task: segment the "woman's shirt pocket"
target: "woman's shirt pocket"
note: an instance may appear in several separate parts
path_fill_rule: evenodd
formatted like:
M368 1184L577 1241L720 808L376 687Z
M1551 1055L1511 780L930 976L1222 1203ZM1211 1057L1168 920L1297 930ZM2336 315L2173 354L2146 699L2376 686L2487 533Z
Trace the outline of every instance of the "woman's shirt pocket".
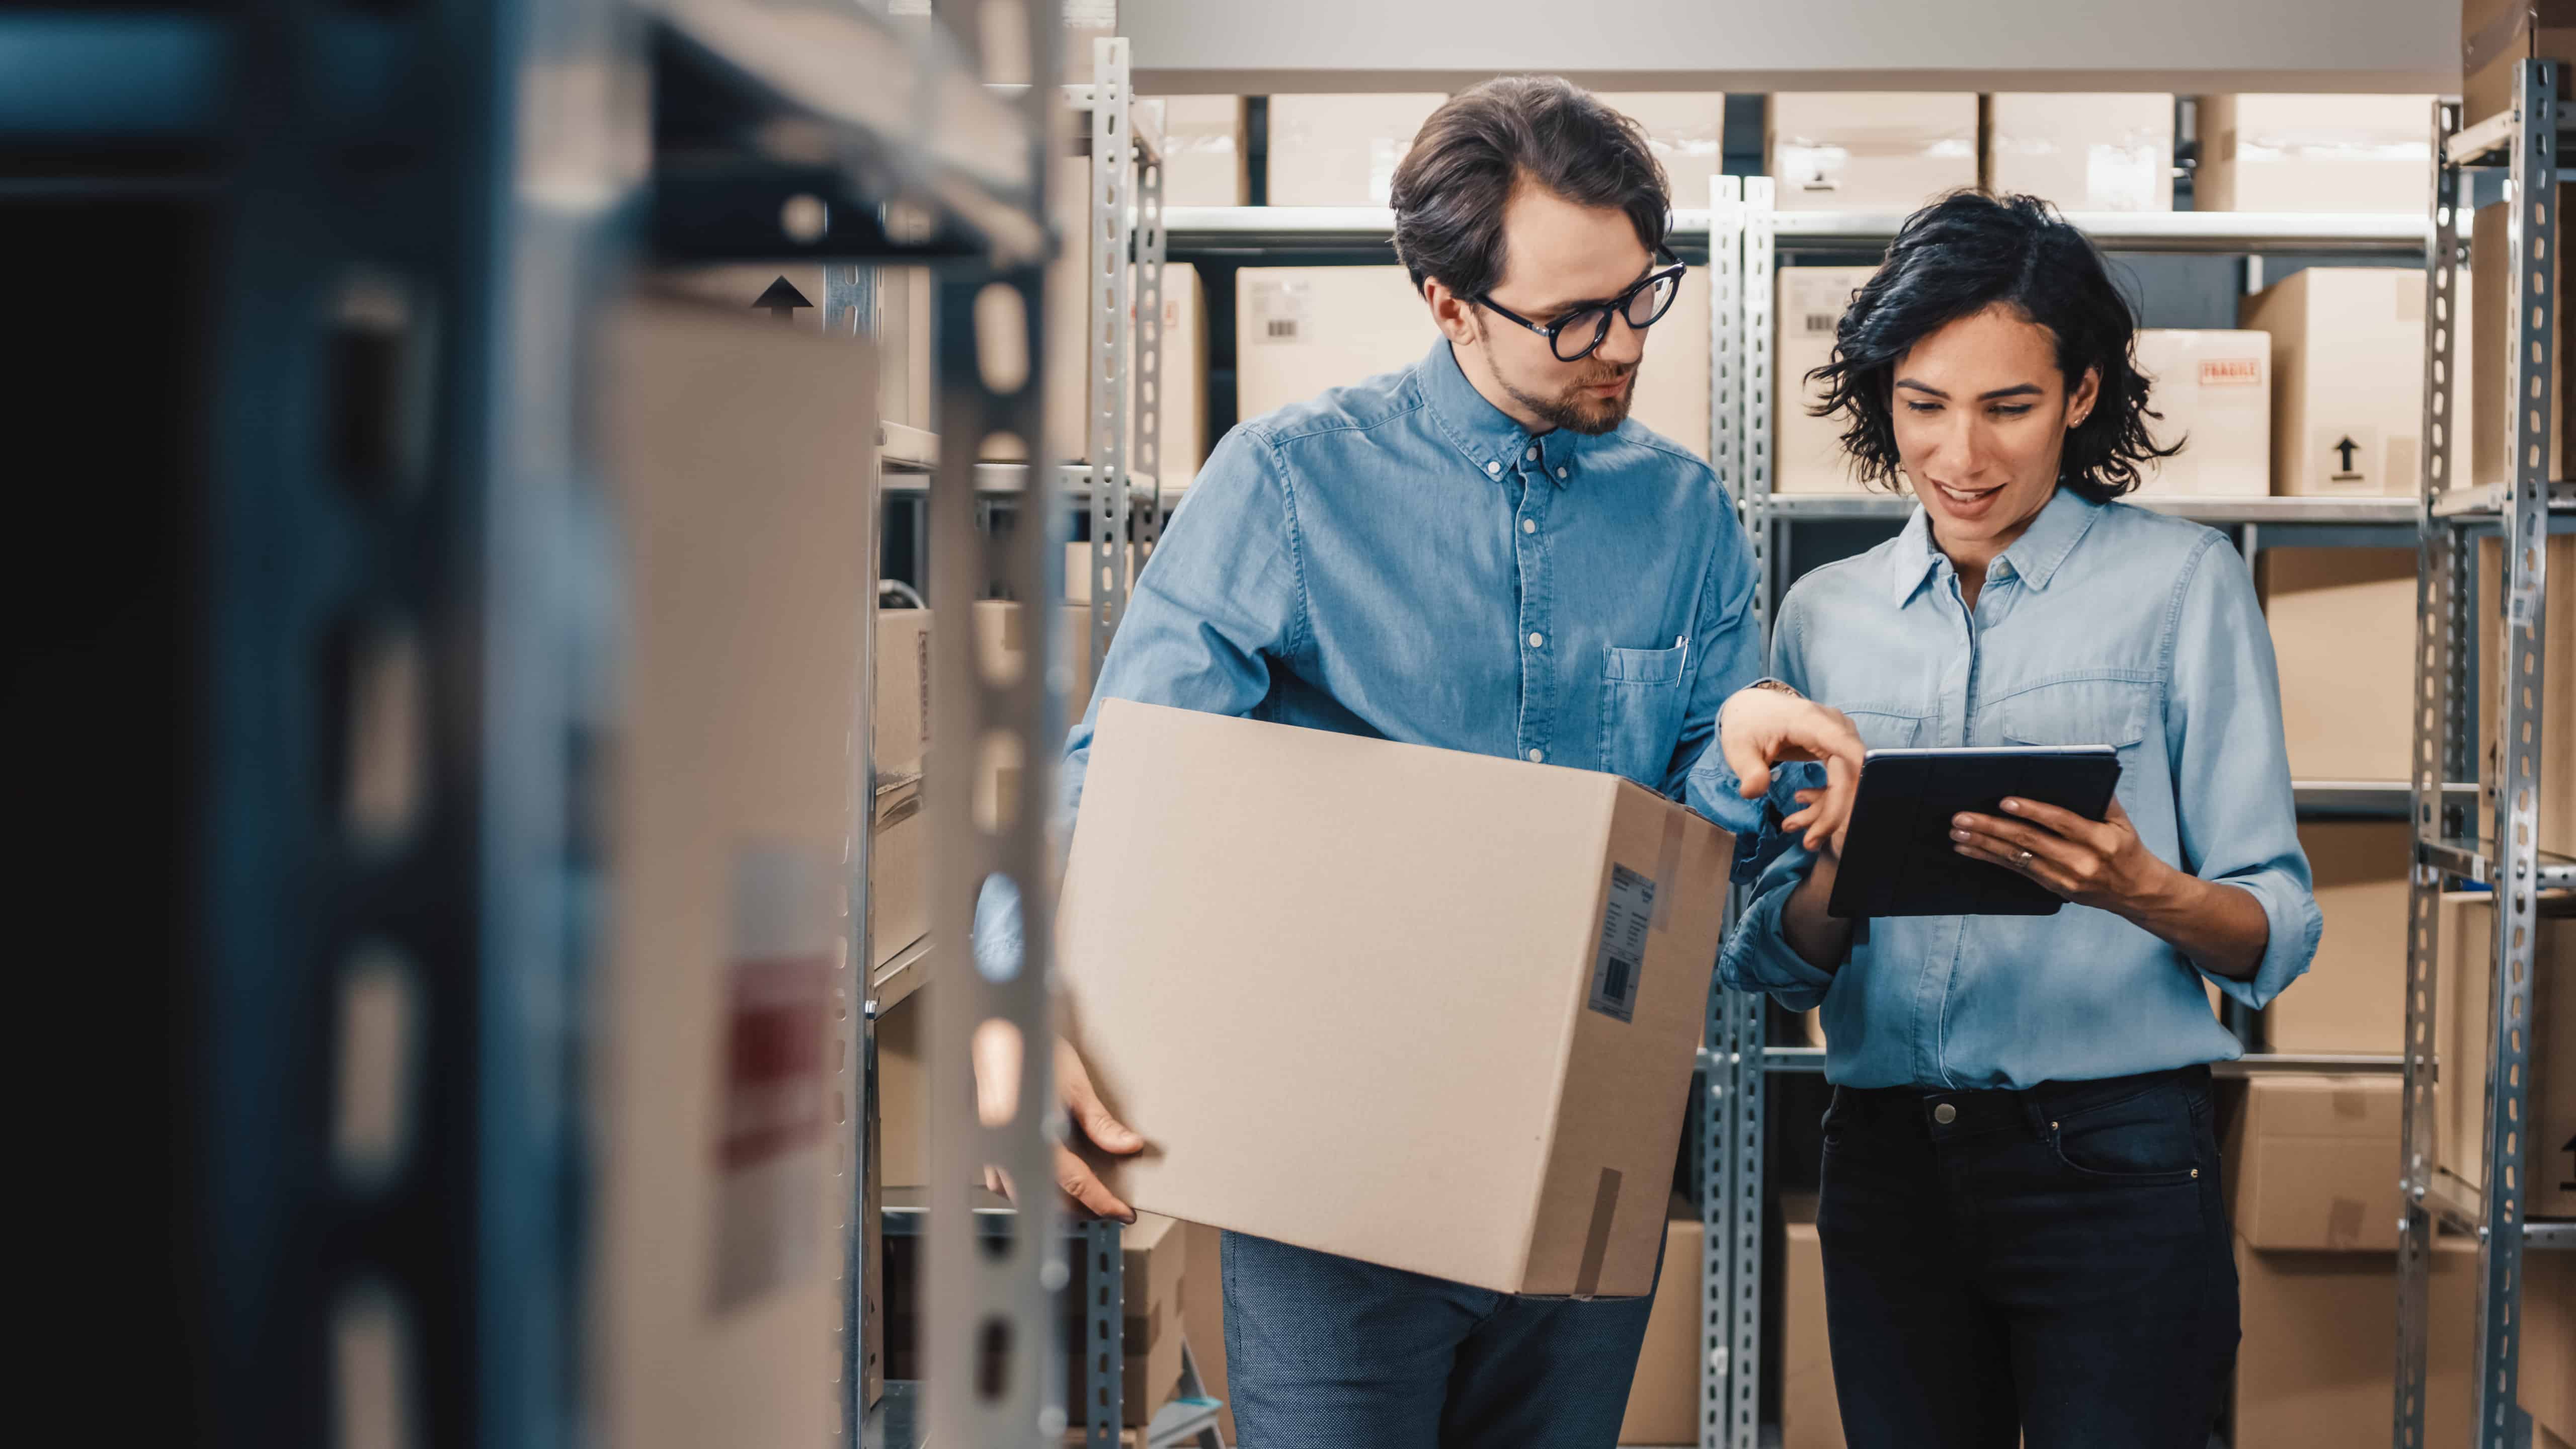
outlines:
M2115 746L2121 766L2118 794L2134 814L2142 743L2148 734L2155 689L2147 679L2106 675L2034 684L1990 704L1996 733L2006 744L2040 746Z
M1867 705L1859 706L1839 705L1868 749L1899 749L1920 747L1925 744L1932 727L1933 716L1893 706Z
M1606 647L1603 667L1600 752L1602 768L1661 791L1672 766L1681 731L1687 700L1688 645L1657 649Z

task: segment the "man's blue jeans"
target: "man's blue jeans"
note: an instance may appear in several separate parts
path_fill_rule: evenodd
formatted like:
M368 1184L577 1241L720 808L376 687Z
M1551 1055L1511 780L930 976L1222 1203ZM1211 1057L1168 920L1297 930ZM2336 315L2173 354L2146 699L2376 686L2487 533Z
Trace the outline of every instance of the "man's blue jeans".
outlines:
M1605 1449L1615 1444L1652 1301L1645 1298L1586 1301L1516 1297L1228 1232L1223 1257L1228 1383L1241 1449Z

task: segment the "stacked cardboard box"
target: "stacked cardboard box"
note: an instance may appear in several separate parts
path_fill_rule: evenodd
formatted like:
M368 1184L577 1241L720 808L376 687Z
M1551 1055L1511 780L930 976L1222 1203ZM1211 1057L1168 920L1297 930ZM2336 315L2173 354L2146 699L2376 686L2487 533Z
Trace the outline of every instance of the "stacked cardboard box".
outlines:
M2534 1218L2576 1218L2576 918L2576 898L2562 892L2543 896L2536 922L2531 1007L2526 1045L2529 1061L2524 1212ZM2440 1068L2434 1089L2438 1162L2444 1172L2475 1188L2484 1184L2485 1106L2494 985L2494 898L2483 891L2445 894L2439 922L2439 993L2434 1015Z
M1149 98L1162 104L1164 205L1169 206L1238 206L1250 203L1245 97L1231 95L1186 95Z
M2184 443L2181 453L2143 468L2140 494L2243 497L2270 493L2272 356L2270 335L2261 331L2141 329L2136 336L2136 360L2152 384L2150 407L2162 417L2150 427L2160 444Z
M1774 352L1773 491L1783 493L1851 492L1861 490L1839 441L1843 425L1840 417L1818 418L1810 410L1823 400L1823 388L1806 376L1831 360L1837 329L1853 295L1874 275L1875 267L1782 267L1776 275L1777 323Z
M1238 273L1237 383L1240 415L1247 419L1419 361L1440 336L1427 307L1402 267L1247 268ZM1633 419L1705 458L1709 448L1710 300L1704 268L1688 269L1679 295L1664 318L1649 330L1631 409Z
M2556 535L2545 544L2546 576L2541 697L2536 701L2543 724L2537 796L2539 850L2576 858L2576 537ZM2505 563L2499 540L2481 539L2477 560L2478 677L2483 693L2478 703L2480 779L2487 799L2480 830L2489 834L2494 796L2502 773L2496 734L2503 695L2497 672L2505 663L2501 593L2505 583Z
M2295 779L2387 782L2411 779L2413 666L2416 637L2416 558L2412 549L2267 548L2258 555L2257 575L2280 680L2289 763Z
M625 540L615 798L603 812L619 877L602 938L613 944L595 998L606 1007L594 1053L596 1099L615 1108L596 1124L596 1266L585 1306L602 1439L651 1448L722 1442L819 1442L833 1432L822 1350L842 1322L840 1219L850 1185L833 1172L834 1018L851 779L851 739L861 698L862 563L875 533L864 482L871 446L872 352L696 304L625 302L602 331L596 416Z
M2241 302L2242 325L2271 335L2273 364L2272 481L2275 494L2306 496L2416 496L2421 487L2426 285L2421 269L2309 267ZM2454 368L2451 416L2458 417L2469 398L2465 368ZM2474 364L2474 348L2455 346L2455 363Z
M1154 1214L1139 1214L1137 1221L1122 1230L1122 1354L1121 1419L1126 1426L1143 1427L1175 1396L1182 1373L1183 1308L1189 1271L1188 1237L1182 1223ZM1065 1299L1069 1311L1066 1327L1068 1393L1077 1396L1068 1416L1079 1420L1079 1396L1087 1382L1082 1348L1085 1324L1080 1308L1088 1302L1086 1257L1076 1254L1076 1271Z
M2386 1441L2392 1421L2396 1325L2395 1255L2391 1252L2291 1252L2262 1250L2239 1238L2237 1245L2242 1331L2235 1371L2233 1444L2271 1449L2347 1449ZM2453 1238L2436 1250L2432 1272L2426 1399L2426 1449L2471 1449L2469 1400L2477 1259L2473 1248ZM2396 1163L2393 1144L2381 1172L2392 1180Z
M1676 1195L1670 1207L1662 1263L1617 1442L1626 1446L1666 1446L1698 1442L1699 1367L1704 1357L1701 1346L1701 1300L1704 1224L1688 1201Z
M1208 361L1203 280L1195 265L1167 263L1162 276L1160 361L1155 377L1159 451L1151 470L1168 505L1187 489L1207 456L1206 411L1203 387ZM1146 398L1143 375L1135 379L1131 430L1140 426ZM1148 471L1141 450L1130 446L1130 466L1140 472ZM1141 356L1142 333L1136 338Z
M1990 128L1986 137L1986 184L1993 192L2034 194L2069 212L2171 211L2172 204L2174 97L2168 94L1997 93L1990 98Z
M2526 59L2576 60L2576 8L2558 0L2462 0L2463 122L2473 124L2513 108L2520 62ZM2563 72L2559 84L2560 100L2570 94Z
M1602 92L1599 99L1638 124L1671 183L1676 207L1698 206L1706 193L1705 179L1723 170L1724 94L1717 92Z
M1082 1053L1106 1105L1156 1141L1158 1153L1107 1165L1109 1185L1135 1206L1503 1292L1635 1297L1650 1292L1720 918L1730 841L1702 818L1614 776L1113 700L1102 706L1058 921L1066 1035ZM1258 1020L1264 1029L1229 1042L1227 1072L1210 1075L1197 1023Z
M1816 1200L1811 1196L1785 1193L1780 1201L1785 1225L1781 1386L1782 1449L1843 1449L1844 1441L1828 1340L1821 1249L1816 1226Z
M1267 200L1271 206L1388 206L1394 173L1420 126L1448 97L1440 92L1384 94L1276 94L1268 99Z
M1949 191L1978 185L1978 98L1969 93L1781 93L1771 96L1766 144L1769 174L1777 179L1776 203L1780 208L1910 212Z
M2299 838L2311 868L2325 930L2309 971L2263 1010L2264 1045L2272 1052L2311 1054L2398 1054L2404 1035L2405 950L2412 851L2410 827L2404 821L2310 821L2299 826Z
M1192 1268L1184 1277L1181 1318L1192 1357L1197 1367L1203 1393L1224 1403L1218 1424L1224 1444L1239 1444L1228 1387L1227 1341L1225 1331L1222 1255L1223 1231L1211 1226L1185 1223L1187 1259Z
M900 783L920 776L930 736L929 700L930 659L929 612L921 609L882 609L878 611L873 703L873 757L879 785Z
M2402 1094L2395 1075L2274 1075L2251 1078L2225 1132L2223 1177L2231 1193L2233 1226L2249 1246L2269 1251L2394 1251L2402 1205L2397 1185Z
M2396 212L2420 217L2427 212L2431 160L2432 96L2426 95L2235 94L2202 97L2198 125L2202 151L2193 204L2200 210L2263 212Z

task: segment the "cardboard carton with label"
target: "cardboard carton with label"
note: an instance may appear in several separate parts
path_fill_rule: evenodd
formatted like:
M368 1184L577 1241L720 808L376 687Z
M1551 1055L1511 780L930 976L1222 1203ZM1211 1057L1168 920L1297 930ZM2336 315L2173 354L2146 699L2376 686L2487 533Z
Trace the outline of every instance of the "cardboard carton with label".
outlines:
M2136 335L2136 361L2151 383L2150 407L2162 416L2148 425L2159 444L2183 443L2180 454L2142 466L2140 494L2242 497L2265 496L2270 488L2272 354L2270 334L2245 330L2140 329Z
M2294 496L2415 496L2420 490L2426 290L2421 268L2308 267L2240 303L2242 324L2271 336L2273 365L2273 492ZM2455 347L2455 383L2463 383L2474 349ZM2453 386L2453 417L2469 401L2469 388ZM2463 299L2453 309L2463 319L2469 304Z
M1103 1164L1111 1188L1139 1208L1504 1292L1585 1297L1641 1296L1653 1288L1684 1104L1719 939L1731 840L1699 816L1616 776L1112 700L1102 706L1059 919L1065 1024L1107 1106L1149 1140L1142 1157ZM1222 1022L1262 1024L1228 1037L1226 1073L1205 1071L1204 1030Z

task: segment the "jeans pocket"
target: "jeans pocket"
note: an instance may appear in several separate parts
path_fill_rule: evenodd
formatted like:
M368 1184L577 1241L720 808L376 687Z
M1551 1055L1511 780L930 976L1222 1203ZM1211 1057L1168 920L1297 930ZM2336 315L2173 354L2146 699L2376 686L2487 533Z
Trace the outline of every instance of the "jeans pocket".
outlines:
M2186 1182L2198 1176L2202 1130L2188 1093L2175 1087L2158 1087L2118 1101L2093 1106L2048 1122L2047 1141L2058 1164L2080 1178L2145 1186Z

